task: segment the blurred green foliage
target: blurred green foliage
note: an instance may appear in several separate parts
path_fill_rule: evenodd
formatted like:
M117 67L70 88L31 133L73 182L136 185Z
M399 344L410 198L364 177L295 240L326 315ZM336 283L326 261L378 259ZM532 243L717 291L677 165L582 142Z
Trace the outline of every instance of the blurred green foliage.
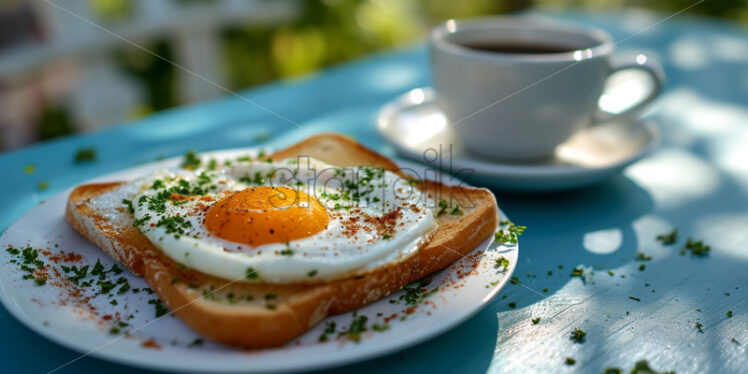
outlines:
M51 105L44 108L39 119L39 130L38 135L40 140L46 140L69 134L74 132L74 125L69 112L66 108L60 105Z
M232 28L224 32L223 36L229 81L234 89L239 89L276 79L296 76L380 50L411 44L419 40L433 25L450 18L459 18L516 11L531 5L530 0L507 1L485 0L460 1L448 0L341 0L313 1L309 0L297 3L302 7L301 16L291 22L270 27L260 28L250 26Z
M290 21L263 27L249 25L225 29L221 35L227 80L231 89L243 89L277 79L283 79L313 72L322 68L371 53L414 43L420 40L434 25L451 18L461 18L514 12L533 7L543 10L561 11L570 9L595 10L610 12L625 7L638 7L666 13L675 13L694 4L695 0L438 0L300 0L295 4L300 7L299 17ZM175 84L175 68L167 62L141 50L129 49L117 53L116 59L124 70L143 85L147 102L140 107L139 115L179 105ZM688 12L748 23L748 0L710 0L692 8ZM45 138L69 133L73 127L63 109L49 108L38 124L40 134ZM122 0L90 0L101 16L114 20L130 17L133 3ZM171 46L165 41L156 41L145 47L170 60L173 54ZM212 0L178 0L185 6L208 2Z
M176 72L173 65L169 61L174 61L172 49L168 42L164 40L159 40L143 46L148 50L154 53L147 53L139 49L130 48L119 51L115 59L124 71L141 82L145 90L147 102L146 107L151 111L156 111L168 108L177 104L176 85Z

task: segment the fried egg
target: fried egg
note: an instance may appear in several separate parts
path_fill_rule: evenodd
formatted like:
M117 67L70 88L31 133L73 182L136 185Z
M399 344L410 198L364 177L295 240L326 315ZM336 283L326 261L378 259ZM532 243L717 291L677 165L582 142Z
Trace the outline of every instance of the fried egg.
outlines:
M258 281L273 283L291 283L330 280L364 273L372 269L401 261L411 256L430 239L436 227L434 204L413 182L389 171L368 167L338 168L308 157L293 160L263 161L236 160L193 170L165 169L135 180L122 189L133 193L132 199L126 201L136 226L153 244L174 261L207 274L229 280Z

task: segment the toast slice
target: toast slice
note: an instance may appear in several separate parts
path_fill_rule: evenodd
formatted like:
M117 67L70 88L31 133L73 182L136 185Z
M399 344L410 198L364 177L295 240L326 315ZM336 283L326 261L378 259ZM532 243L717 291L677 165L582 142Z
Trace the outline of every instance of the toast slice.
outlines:
M131 272L144 278L159 297L174 313L199 334L221 343L246 348L262 348L279 346L303 334L329 315L353 310L400 289L409 283L447 266L471 251L494 232L498 224L498 208L493 194L486 189L444 185L433 182L424 182L419 186L433 196L449 196L460 204L464 213L460 216L445 214L438 217L438 227L431 241L414 255L399 263L377 268L366 274L326 283L285 285L232 282L184 268L166 256L132 225L132 218L123 207L121 219L105 218L90 207L91 199L118 188L121 183L79 185L70 195L66 210L66 219L79 232L109 255L126 266ZM339 167L365 166L378 167L401 173L393 162L346 137L335 134L320 134L268 156L275 159L291 158L306 155Z

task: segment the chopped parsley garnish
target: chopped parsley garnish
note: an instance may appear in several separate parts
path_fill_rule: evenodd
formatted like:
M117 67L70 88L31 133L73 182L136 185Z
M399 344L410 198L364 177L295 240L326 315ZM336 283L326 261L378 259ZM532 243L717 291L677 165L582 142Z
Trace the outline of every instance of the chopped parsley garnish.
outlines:
M461 215L464 213L462 212L464 211L460 210L459 205L456 204L450 213L450 215Z
M586 332L578 328L575 328L571 333L570 339L573 341L577 343L583 343L585 339L586 335Z
M109 270L106 272L111 272L115 274L119 274L123 272L122 271L117 265L118 264L113 264Z
M99 281L96 283L100 288L99 294L107 294L117 286L117 284L113 282L106 280L108 281Z
M34 280L35 284L39 286L42 286L46 284L47 278L43 276L36 276L37 270L42 270L45 266L44 261L39 258L38 251L27 245L24 249L20 249L13 247L7 248L7 252L16 258L13 259L9 262L19 264L19 268L23 271L27 273L22 276L22 279Z
M632 296L629 296L628 298L635 301L640 302L641 300L640 298Z
M519 276L512 276L510 279L510 283L513 284L519 284L521 283L518 277Z
M376 323L371 326L371 327L373 331L382 332L388 330L390 327L390 325L386 324L380 324Z
M151 218L151 216L147 214L145 215L139 219L135 219L133 223L133 226L136 227L144 226Z
M510 263L509 260L502 256L495 260L495 268L502 268L505 270L507 270L509 266Z
M361 334L368 330L366 325L368 321L368 317L364 315L356 316L356 313L354 311L354 318L351 324L347 330L342 332L338 334L338 337L344 337L349 340L353 341L357 343L361 341Z
M324 342L328 340L328 335L330 334L334 334L336 331L336 324L333 320L329 322L328 321L325 329L318 339L319 342Z
M271 300L276 298L277 296L277 294L274 294L270 293L265 295L265 300Z
M313 277L319 272L315 269L310 271L307 274L308 277Z
M406 292L398 298L398 301L404 301L408 305L418 305L431 295L435 293L439 290L439 286L429 290L428 287L432 280L431 276L428 276L407 285L402 289Z
M201 164L201 160L194 150L189 150L184 156L183 162L182 162L181 166L183 169L192 170L197 169Z
M574 269L570 275L570 277L582 277L584 274L584 270L582 267L578 267Z
M157 227L165 227L167 235L168 234L174 233L177 238L181 235L185 233L185 229L188 229L192 227L192 223L180 216L174 216L172 217L162 217L156 224Z
M260 172L256 172L254 175L254 178L250 178L248 174L240 178L239 179L240 182L250 185L263 185L265 184L265 180L262 176Z
M603 374L621 374L623 373L621 369L617 368L606 368L605 370L604 368Z
M677 241L678 230L674 228L674 230L667 234L665 234L657 235L656 240L660 241L663 245L671 245L676 243Z
M734 313L730 310L728 310L726 314L728 318L732 318L733 314Z
M204 342L203 339L199 338L197 338L187 345L187 347L191 348L193 347L202 346Z
M435 216L439 217L444 214L445 214L448 207L448 205L447 201L443 200L441 200L438 204L439 208L440 207L439 211L437 211L437 215Z
M207 173L203 172L202 172L198 174L197 179L198 185L202 186L211 182L212 180L212 178Z
M639 271L644 271L646 269L646 265L644 264L640 264L638 268Z
M122 199L121 203L127 207L127 209L128 213L132 214L135 212L134 208L132 204L132 200L124 199Z
M29 174L31 174L35 172L36 171L36 167L34 165L30 164L24 166L24 173Z
M167 314L168 313L168 309L164 306L160 299L149 299L148 304L154 305L155 311L155 318L159 318Z
M38 189L42 191L48 189L49 185L49 182L47 181L40 181L37 186Z
M540 322L541 318L537 317L538 318L534 318L531 320L533 325L537 325Z
M494 235L494 239L497 243L502 244L517 244L517 238L522 235L525 230L526 230L526 226L517 225L512 222L508 220L498 222L500 226L505 227L498 230Z
M287 256L291 256L295 253L294 252L291 248L287 248L279 252L281 254L279 255Z
M95 148L79 148L74 157L74 163L82 163L91 162L95 161L97 156Z
M703 333L703 326L700 322L696 322L695 324L695 328L701 333Z
M517 302L509 302L508 305L510 308L515 308L517 304L515 303Z
M68 268L64 266L61 268L67 273L72 273L72 276L67 277L74 285L79 286L81 280L87 277L88 273L89 265L85 265L79 269L75 266Z
M565 360L565 364L570 366L575 365L576 361L574 358L568 357Z
M255 280L259 278L259 273L251 267L248 267L246 270L245 275L246 279L251 280Z
M614 276L615 274L614 272L609 270L608 272L607 270L607 274L611 276Z
M384 240L388 240L392 238L392 236L387 234L386 234L382 236L383 241Z

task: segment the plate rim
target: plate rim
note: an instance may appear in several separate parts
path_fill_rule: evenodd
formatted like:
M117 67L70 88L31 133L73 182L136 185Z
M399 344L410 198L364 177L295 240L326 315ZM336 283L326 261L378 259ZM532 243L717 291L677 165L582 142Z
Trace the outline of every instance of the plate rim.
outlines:
M381 344L354 351L350 351L330 359L320 359L304 365L293 365L249 368L244 360L228 363L222 367L211 361L198 364L191 362L181 365L165 360L155 351L145 351L139 355L131 355L127 353L117 353L117 350L104 349L117 340L111 340L105 344L93 347L84 340L65 338L64 332L44 325L43 321L37 321L24 312L4 284L0 281L0 301L6 309L15 319L35 333L65 348L81 354L74 361L89 355L101 359L133 367L174 372L202 372L225 373L308 371L337 367L380 357L393 352L409 348L442 335L468 320L485 308L506 285L516 268L519 257L519 243L510 247L517 259L511 262L498 284L490 289L488 293L481 298L480 303L476 304L465 313L444 319L432 329L423 330L421 334L411 334L395 340L390 344ZM181 159L181 157L171 158L134 166L102 175L80 183L76 185L112 179L116 175L147 166L155 167L162 164L167 165ZM203 154L242 152L253 152L270 149L266 147L243 147L199 152ZM40 205L37 204L19 217L0 236L0 241ZM425 167L412 161L394 158L399 167ZM75 185L51 196L47 200L69 195ZM498 211L500 219L509 219L499 207ZM493 239L489 237L484 242L492 243ZM482 247L482 243L470 252ZM275 349L282 349L288 346L283 346ZM452 180L462 182L453 177Z

